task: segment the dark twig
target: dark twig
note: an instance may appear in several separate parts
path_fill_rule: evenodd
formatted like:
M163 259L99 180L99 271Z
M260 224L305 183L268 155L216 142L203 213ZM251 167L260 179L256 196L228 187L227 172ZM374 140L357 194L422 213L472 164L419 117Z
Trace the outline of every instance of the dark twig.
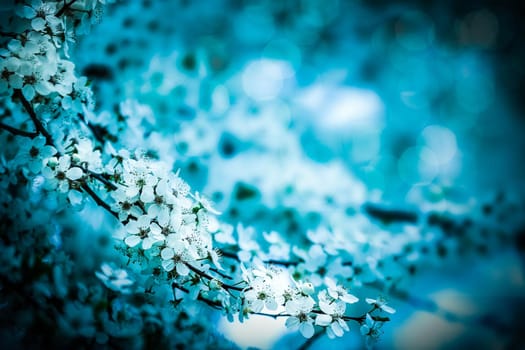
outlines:
M10 32L8 32L0 31L0 36L10 37L13 38L17 38L18 34Z
M363 210L371 217L380 220L385 223L400 222L417 223L418 219L417 213L411 211L398 209L394 209L385 207L380 207L379 205L371 203L367 203L363 206Z
M73 5L77 0L72 0L68 2L67 2L64 0L64 4L62 8L59 9L55 15L56 17L60 17L63 13Z
M83 123L90 131L95 139L102 145L105 143L105 139L101 132L99 128L98 128L93 124L88 122L83 114L79 113L77 114L79 118Z
M211 307L218 310L222 309L222 305L218 302L216 302L206 298L199 294L198 298L197 299L205 303ZM172 288L175 288L180 290L186 293L189 293L189 290L186 288L182 286L177 283L173 282L172 284Z
M38 133L42 134L45 138L47 144L56 148L53 141L52 137L49 133L45 128L42 123L38 118L32 106L28 100L24 97L20 89L14 90L14 96L20 99L23 106L29 115Z
M13 127L4 123L0 122L0 128L1 128L9 132L14 135L32 138L35 138L37 135L38 137L38 132L30 132L26 131L16 128Z
M234 279L230 276L226 274L219 271L218 269L214 268L210 268L210 271L214 271L212 272L216 273L222 277L230 280L232 280Z
M83 190L93 198L97 205L101 206L102 207L112 215L116 218L119 219L119 217L118 213L114 212L109 205L100 198L85 182L81 186Z
M46 139L47 144L55 147L52 137L49 133L45 128L42 123L38 118L33 108L27 99L23 95L19 89L14 91L14 96L18 97L21 100L22 104L29 115L38 133L42 134ZM112 215L116 218L119 219L118 213L114 212L109 205L105 202L84 182L81 186L83 190L93 198L97 205L102 207ZM116 189L116 186L110 182L106 179L100 174L95 173L85 169L83 169L87 175L97 179L107 185L111 189Z
M235 286L227 284L208 274L203 271L200 270L192 265L188 263L184 264L192 271L198 275L205 278L209 280L214 280L218 281L221 287L228 290L232 290L241 291L248 290L248 289Z
M99 174L87 169L83 169L85 173L91 177L96 179L103 183L108 189L112 190L116 190L117 188L118 187L106 178L105 179L104 174Z

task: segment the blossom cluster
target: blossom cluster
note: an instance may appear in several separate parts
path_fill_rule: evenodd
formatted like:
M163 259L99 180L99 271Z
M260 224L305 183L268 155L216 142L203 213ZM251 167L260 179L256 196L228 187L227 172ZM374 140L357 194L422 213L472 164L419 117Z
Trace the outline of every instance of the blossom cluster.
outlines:
M72 347L78 338L94 343L127 347L188 347L234 347L218 335L213 326L221 316L242 321L255 315L286 319L286 327L309 339L324 333L331 340L357 329L371 348L394 310L384 297L390 292L403 300L400 290L410 276L427 264L438 264L453 253L460 254L470 247L481 251L495 241L512 241L512 231L522 223L507 217L504 224L492 218L473 221L471 213L486 210L473 201L453 204L448 198L432 201L437 194L411 191L420 208L395 209L380 203L381 193L368 193L365 184L350 173L343 161L309 152L306 147L311 138L308 122L291 131L291 114L309 108L309 95L323 96L329 92L294 86L294 68L279 60L259 59L248 62L240 72L224 73L225 60L213 43L195 54L183 49L168 57L154 56L137 95L122 96L133 88L127 85L112 92L100 81L92 82L78 75L75 60L87 59L72 49L78 35L86 34L101 15L106 1L85 0L55 1L25 0L7 5L7 18L2 20L0 46L0 143L0 189L5 195L0 198L1 294L10 312L21 308L28 313L51 315L30 320L21 313L13 327L21 330L12 341L14 347L31 337L32 329L60 329L56 347ZM252 85L261 69L279 81L260 91ZM104 66L96 73L109 80L113 72ZM132 61L121 59L114 64L129 70ZM224 84L216 82L218 74L231 74ZM116 48L113 42L105 47L109 56ZM123 18L127 26L137 25L134 19ZM372 290L380 296L372 298L362 295ZM274 97L275 90L283 94L283 100ZM300 15L298 23L309 22ZM331 160L313 161L317 157Z
M58 213L68 210L84 211L93 202L117 221L113 235L116 239L116 247L130 272L104 262L95 274L108 290L107 297L115 300L115 292L124 301L127 295L136 293L155 294L160 290L171 290L170 302L183 310L195 302L221 309L230 318L237 314L240 319L269 310L285 309L286 313L273 315L287 318L287 327L300 330L306 338L312 337L316 326L326 330L329 337L340 336L349 329L347 322L354 321L364 325L365 316L347 317L347 305L359 300L330 278L313 284L276 267L269 261L261 262L265 256L255 248L246 254L246 247L257 247L255 242L232 240L233 247L240 247L239 254L218 250L213 237L228 236L229 227L218 222L217 212L206 198L196 192L192 193L186 182L161 161L155 161L142 151L115 150L109 141L101 136L90 122L94 115L91 91L85 78L77 78L73 62L69 60L68 42L72 42L75 34L86 32L86 22L96 15L100 4L94 1L46 2L35 0L22 4L14 4L8 34L2 44L1 95L7 97L3 103L2 129L6 130L11 147L2 153L3 165L2 188L22 187L24 193L36 206L41 202L50 213ZM117 335L108 322L95 322L96 307L95 296L83 297L78 294L77 303L56 308L78 319L76 329L69 329L70 336L95 337L103 344ZM10 212L5 229L11 231L20 214L30 212L7 203L19 199L14 194L2 200L3 211ZM46 233L57 249L63 245L61 235L32 223L29 232L36 235L40 229ZM370 315L380 309L374 306L368 314L378 322L389 320ZM112 302L113 313L127 306ZM62 290L45 294L57 293L64 299L69 292ZM60 271L56 260L48 258L49 266L57 263L55 271ZM67 225L56 221L60 233ZM240 225L237 234L241 238L243 229ZM53 278L63 279L59 272ZM316 267L324 261L315 260ZM2 282L6 287L14 282ZM183 311L173 312L181 317ZM65 319L61 324L68 329Z

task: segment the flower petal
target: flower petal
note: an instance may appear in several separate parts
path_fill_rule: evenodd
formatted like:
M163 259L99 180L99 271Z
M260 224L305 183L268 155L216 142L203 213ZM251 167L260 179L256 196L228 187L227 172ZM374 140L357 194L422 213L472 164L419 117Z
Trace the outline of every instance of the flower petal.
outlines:
M71 167L66 173L66 177L70 179L71 180L77 180L81 178L83 174L83 171L78 167Z
M175 264L173 260L163 260L161 264L162 264L163 268L168 272L173 270L175 266Z
M299 327L300 323L299 319L296 317L289 317L286 321L285 323L286 327L292 330L296 330Z
M397 311L391 307L387 305L383 305L382 304L381 309L384 311L388 313L393 314Z
M31 24L32 28L36 31L40 31L44 30L46 25L46 21L42 18L41 17L37 17L32 19Z
M188 267L183 263L177 263L176 266L176 270L178 274L182 276L186 276L188 275L190 271Z
M311 323L305 322L304 324L303 322L299 328L299 329L302 335L306 338L311 338L314 334L314 327Z
M22 92L25 98L29 101L31 101L35 96L35 90L32 85L25 85L22 90Z
M357 302L360 300L357 297L351 294L346 294L340 297L341 300L348 304L352 304Z
M174 256L174 250L171 248L167 247L163 249L162 250L160 255L163 260L168 260L173 258Z
M342 328L338 322L333 322L330 326L335 336L336 335L338 337L342 337L344 334L344 332Z
M332 321L332 317L329 315L324 314L321 314L317 315L315 322L316 325L324 326L328 326Z
M139 237L136 235L131 235L127 237L126 236L125 243L130 247L134 247L140 243L141 241L140 237Z

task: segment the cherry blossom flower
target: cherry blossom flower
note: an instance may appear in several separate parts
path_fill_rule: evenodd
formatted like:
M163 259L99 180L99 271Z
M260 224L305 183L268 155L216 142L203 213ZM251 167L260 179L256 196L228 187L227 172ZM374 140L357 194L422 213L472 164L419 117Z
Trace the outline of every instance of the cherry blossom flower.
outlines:
M378 337L381 335L381 329L383 325L383 322L374 321L372 317L367 312L365 322L360 328L360 333L366 337L366 344L367 348L371 348L374 343L377 342Z
M272 282L272 278L267 276L266 278L258 277L253 281L250 284L251 289L245 292L245 297L247 302L251 309L255 312L261 312L265 306L268 310L276 310L280 304L284 303L284 299L274 287Z
M64 193L68 191L72 182L80 179L83 175L82 169L76 166L71 166L71 157L68 155L64 155L57 159L53 157L48 160L47 165L42 171L43 176L46 178L46 187L49 189L57 189L59 192Z
M166 247L161 250L162 266L167 272L171 271L175 269L178 274L182 276L186 276L189 274L190 270L186 264L186 258L187 254L185 250L179 245L172 243L172 237L168 237L168 241L171 246Z
M101 272L97 271L95 273L96 275L109 289L123 293L131 293L129 288L133 285L133 281L130 279L126 270L116 268L112 265L104 262L101 266Z
M18 164L27 164L29 170L33 173L39 173L42 169L46 161L51 157L56 154L56 149L52 146L46 144L46 139L42 136L38 136L31 140L29 139L20 139L20 149L14 161Z
M291 315L285 322L286 327L292 330L296 330L298 329L305 338L311 338L314 334L314 319L310 315L314 305L314 301L311 297L307 296L297 296L291 300L286 303L285 308L287 312Z
M170 184L167 179L161 179L153 186L149 185L143 187L142 192L140 198L143 203L147 204L147 211L149 215L153 217L159 214L163 210L173 206L176 202L176 198L173 194L171 190Z
M137 218L142 214L142 210L133 199L128 197L126 190L122 188L119 188L111 192L111 195L115 201L110 208L117 213L120 221L125 221L130 215Z
M151 229L157 224L153 224L150 217L147 215L142 215L136 220L130 220L126 226L126 230L128 235L123 241L130 247L134 247L141 243L142 245L142 249L147 250L151 248L153 244L164 241L164 237L161 233L160 228L156 229Z
M346 305L344 301L335 299L329 295L325 289L319 293L319 307L324 314L318 314L316 317L315 324L326 327L326 331L329 338L342 337L345 331L349 331L349 328L343 318L346 309Z
M151 173L151 169L147 165L145 161L139 161L132 159L126 159L123 164L124 168L123 179L126 185L126 193L128 197L140 196L142 189L146 186L153 187L158 181L158 177L157 177Z
M342 286L341 285L337 285L334 280L328 277L324 279L325 283L328 288L328 294L335 300L340 300L348 304L352 304L357 302L359 299L353 295L348 293L346 289Z
M56 10L56 3L47 1L45 2L41 0L29 0L29 5L22 6L17 13L22 17L31 20L31 26L33 30L38 31L44 31L46 25L58 25L61 21L55 16Z
M391 307L387 305L386 306L387 302L385 298L381 296L380 296L376 299L366 298L365 300L368 304L372 304L378 308L388 313L393 314L397 311Z

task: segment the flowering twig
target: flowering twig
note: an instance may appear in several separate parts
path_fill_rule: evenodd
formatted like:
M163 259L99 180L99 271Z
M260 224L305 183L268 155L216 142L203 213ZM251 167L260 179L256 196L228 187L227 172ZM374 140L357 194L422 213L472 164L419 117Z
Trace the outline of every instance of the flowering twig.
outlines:
M92 170L82 168L84 171L86 173L91 177L98 180L104 184L108 189L112 190L116 190L117 188L118 187L109 180L104 177L105 174L98 173L91 171Z
M369 314L378 309L374 306L373 308L366 313L360 316L355 317L342 315L341 318L346 321L354 321L360 324L362 324L366 318L366 314L368 313ZM259 312L252 312L252 314L262 316L270 317L276 319L280 317L288 317L293 316L293 315L286 313L273 314L269 313ZM311 312L315 314L324 314L322 311L318 310L312 310ZM379 320L384 321L387 319L383 318L379 318L375 316L371 316L375 320Z
M36 135L40 134L44 136L47 144L52 146L56 148L53 139L51 135L43 125L37 116L33 108L30 103L23 95L19 89L14 91L14 96L18 97L22 103L26 111L29 115L34 125L37 130ZM100 206L110 213L110 214L118 219L119 218L118 213L114 212L109 205L105 202L84 182L81 187L85 192L93 198L96 204ZM98 174L87 169L79 167L81 169L89 176L98 180L102 182L111 189L116 189L116 186L104 178L102 174ZM60 153L57 151L58 155Z
M222 305L219 303L206 298L199 294L197 298L199 300L205 303L214 309L218 310L222 310ZM185 293L189 294L190 292L188 289L175 282L172 283L172 288L181 290ZM175 299L175 295L174 293L174 297Z
M55 146L52 137L49 133L45 128L42 123L38 118L34 110L29 101L25 98L20 89L15 89L13 96L19 98L23 106L29 115L38 133L42 134L45 138L47 144L51 146Z
M200 270L192 265L188 263L184 264L192 271L198 275L205 278L209 280L213 280L217 281L222 288L229 290L241 291L248 290L245 288L243 288L227 284L221 281L214 277L209 275L203 271Z

